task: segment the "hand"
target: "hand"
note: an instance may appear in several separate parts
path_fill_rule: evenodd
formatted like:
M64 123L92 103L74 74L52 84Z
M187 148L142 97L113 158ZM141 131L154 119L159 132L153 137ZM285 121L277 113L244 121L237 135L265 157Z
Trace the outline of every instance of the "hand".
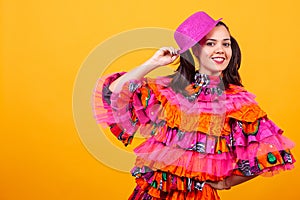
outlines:
M151 62L158 66L164 66L169 64L173 62L177 59L179 55L178 53L179 49L176 49L172 47L163 47L159 49L150 59Z
M230 186L226 181L226 179L224 179L224 180L216 182L211 182L207 181L206 184L207 184L214 188L218 190L227 190L231 188Z

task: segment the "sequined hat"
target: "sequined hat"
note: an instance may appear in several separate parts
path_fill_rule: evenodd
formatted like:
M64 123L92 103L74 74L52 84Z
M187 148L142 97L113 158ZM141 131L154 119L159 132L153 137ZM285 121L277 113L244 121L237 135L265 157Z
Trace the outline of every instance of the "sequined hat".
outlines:
M174 37L180 49L179 53L183 53L193 46L198 42L214 28L218 22L222 20L222 18L215 20L212 18L206 13L202 11L195 13L189 17L183 22L182 22L176 30L174 34Z

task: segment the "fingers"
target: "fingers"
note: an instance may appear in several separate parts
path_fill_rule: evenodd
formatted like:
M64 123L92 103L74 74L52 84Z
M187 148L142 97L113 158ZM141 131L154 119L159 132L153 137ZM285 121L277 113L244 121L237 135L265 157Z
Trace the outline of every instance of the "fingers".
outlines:
M164 66L169 64L173 62L178 58L180 54L179 53L178 54L179 50L172 47L161 47L151 58L152 62L158 63L159 66Z
M169 52L173 55L177 55L178 53L178 51L173 47L169 47Z
M179 54L175 54L177 55L173 55L172 58L171 56L172 62L176 60L178 58Z
M179 51L179 49L175 49L174 47L163 47L159 49L165 53L168 53L172 55L173 56L174 55L178 55Z

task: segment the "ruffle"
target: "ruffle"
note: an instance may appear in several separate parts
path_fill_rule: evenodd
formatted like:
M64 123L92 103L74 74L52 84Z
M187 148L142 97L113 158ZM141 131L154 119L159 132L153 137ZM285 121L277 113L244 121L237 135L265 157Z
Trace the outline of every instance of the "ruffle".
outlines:
M226 96L224 92L221 93L213 92L218 89L214 89L211 85L203 86L202 91L198 97L197 96L198 101L191 101L185 96L179 93L177 93L169 86L170 80L169 78L161 77L158 79L148 79L149 86L153 91L156 96L162 101L160 102L165 102L165 98L172 105L178 106L182 111L188 113L194 110L195 104L198 111L200 112L215 113L222 113L226 110L224 108L225 104ZM189 86L193 87L192 84ZM201 104L198 103L201 101Z
M92 98L92 106L95 118L97 122L105 128L109 127L112 133L120 140L126 145L130 144L132 140L134 135L138 128L141 120L147 120L147 119L142 118L138 120L132 104L130 93L129 83L125 84L121 93L112 93L109 89L110 84L115 80L124 74L124 72L121 73L117 73L107 76L98 79L94 91Z
M214 118L214 123L219 122L222 126L225 118L225 103L224 98L220 97L217 99L211 95L208 95L210 100L199 102L191 102L181 94L174 92L171 88L161 84L162 79L158 80L149 80L148 84L156 98L160 103L162 107L164 115L163 116L168 126L172 128L177 127L184 131L197 131L207 132L204 129L212 122L211 118Z
M275 174L275 171L287 170L292 169L295 160L293 156L290 151L294 146L294 143L290 140L282 135L283 131L278 127L270 120L266 116L252 123L236 121L232 126L233 134L234 142L233 140L234 150L238 166L234 173L239 172L238 174L241 174L247 176L261 174L266 174L270 175Z
M260 175L267 176L272 176L282 171L289 170L293 169L294 167L293 162L294 164L295 160L293 156L290 151L291 150L280 150L282 151L269 152L268 154L259 156L255 159L249 160L238 160L237 165L238 163L238 168L234 170L232 174L234 174L244 176Z
M182 132L177 129L161 128L155 136L149 139L136 148L135 152L138 157L136 163L137 167L147 166L154 170L160 169L164 169L168 166L176 166L182 168L185 174L181 173L177 175L187 176L190 174L204 173L210 176L223 177L227 176L235 170L243 170L243 166L238 164L247 162L251 168L257 167L257 170L252 173L259 174L271 169L266 169L277 165L292 164L295 162L288 150L294 147L293 142L281 135L283 131L276 126L272 121L266 118L262 118L253 123L235 121L232 126L232 134L225 136L212 136L198 132ZM271 163L270 159L274 154L278 162Z
M170 165L163 168L159 169L159 171L163 171L175 175L179 177L185 177L197 180L198 181L204 181L208 180L217 181L223 180L223 179L228 176L218 176L202 172L192 172L187 170L186 168L178 166L172 166ZM135 166L131 171L132 176L137 177L138 177L143 174L145 174L149 172L155 171L155 169L152 169L147 166L139 167Z
M183 177L179 177L175 175L165 172L159 171L154 172L149 172L141 176L136 178L137 186L132 194L129 199L133 200L156 199L181 200L218 200L220 199L215 189L212 188L208 185L203 182L198 181L193 179Z
M91 102L94 115L94 117L99 124L104 127L110 126L108 125L111 124L115 123L115 119L111 106L110 95L111 97L111 92L108 87L109 87L110 83L112 82L125 73L116 73L114 74L108 75L100 78L97 80L95 88L93 93Z
M221 129L224 125L225 118L233 118L241 121L252 122L267 115L258 105L254 98L256 97L239 86L230 86L231 89L224 95L219 96L210 94L205 95L203 94L199 96L197 102L191 102L182 95L173 91L170 87L166 87L166 81L163 82L161 78L156 80L149 80L148 84L156 98L161 104L164 119L169 127L173 128L176 127L183 131L199 131L210 134L217 135L222 131ZM211 132L211 127L214 127L215 131Z
M224 136L220 136L208 135L204 133L200 132L184 132L178 129L173 129L165 126L159 129L154 137L156 141L162 143L166 146L172 147L176 147L181 149L190 150L205 154L218 154L226 152L229 152L230 136L228 135Z
M250 122L254 121L266 115L258 106L254 99L255 96L243 90L238 86L231 86L231 92L227 92L226 99L222 95L216 99L213 97L218 95L206 94L205 99L201 94L197 102L189 102L183 95L174 93L168 85L170 82L170 78L163 77L156 79L144 79L140 81L133 81L126 83L120 93L112 93L109 89L109 84L125 73L117 73L110 76L98 80L92 101L93 105L94 115L98 123L104 126L109 125L113 133L126 144L130 143L132 137L140 126L150 128L155 128L159 124L166 123L166 127L177 128L182 131L187 132L197 131L211 135L228 135L230 131L228 124L229 118ZM207 102L207 98L214 99Z
M232 170L236 168L236 164L234 156L229 152L225 153L213 154L206 154L197 152L193 150L181 149L177 147L167 146L157 141L153 138L150 138L134 150L137 157L135 165L138 167L148 166L150 168L154 170L162 169L168 166L176 166L184 168L188 173L194 172L201 173L205 173L214 176L222 177L231 174Z
M266 149L269 153L273 149L281 150L289 148L289 149L294 147L294 143L282 135L283 131L276 124L266 117L258 119L257 121L251 123L247 122L235 121L232 125L233 136L235 141L235 146L240 147L247 147L253 143L255 144L259 143L263 144L267 144L271 149ZM259 148L261 149L265 149L267 148ZM262 152L264 154L266 153Z
M294 143L290 140L282 135L283 131L278 127L270 120L267 118L262 118L252 123L241 123L240 121L236 121L232 126L233 132L235 151L238 159L245 160L250 160L263 155L266 155L271 152L277 152L288 149L292 149L294 147Z
M159 101L163 104L168 103L176 108L181 111L187 113L193 113L196 109L198 113L224 114L224 112L229 113L241 109L242 107L249 106L257 105L257 102L255 100L255 95L251 93L246 91L243 87L230 84L228 91L227 89L223 94L218 95L217 93L208 93L202 92L198 98L196 102L190 102L184 95L175 92L168 86L171 80L171 78L161 77L156 79L152 79L148 78L147 80L149 86ZM209 85L205 87L209 89L213 86Z
M156 79L143 79L139 81L132 81L125 83L120 93L112 93L109 89L110 84L124 73L117 73L98 80L92 101L94 113L97 122L103 125L109 126L113 134L126 145L130 143L135 133L139 128L142 135L150 138L135 149L137 156L136 167L142 168L146 166L155 171L163 169L174 174L191 178L197 175L205 179L219 180L233 173L246 175L260 174L275 171L291 169L295 160L289 151L294 145L290 140L281 135L283 131L268 119L266 113L258 106L254 95L239 86L230 85L224 96L210 93L199 95L197 101L191 102L180 94L176 94L169 88L170 78L163 77Z
M223 127L225 118L225 113L222 109L221 104L215 103L215 105L208 103L194 103L189 102L183 95L174 92L168 87L166 87L167 83L166 79L162 78L154 81L154 80L149 79L148 84L160 105L156 107L162 114L159 116L160 120L165 121L167 126L173 128L177 127L179 129L183 131L199 131L207 133L214 135L219 135ZM208 111L210 109L211 113ZM211 106L211 108L208 107Z
M241 121L249 122L253 122L261 118L266 116L266 113L260 108L255 100L255 95L245 90L243 87L230 84L228 90L226 90L226 103L227 117L235 119Z

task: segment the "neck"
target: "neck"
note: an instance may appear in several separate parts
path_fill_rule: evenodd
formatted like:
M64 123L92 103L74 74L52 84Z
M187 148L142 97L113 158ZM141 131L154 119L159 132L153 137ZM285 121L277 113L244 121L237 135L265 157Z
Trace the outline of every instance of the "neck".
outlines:
M222 73L222 71L211 71L205 70L205 68L200 67L198 71L199 71L199 73L208 75L209 76L220 76Z

